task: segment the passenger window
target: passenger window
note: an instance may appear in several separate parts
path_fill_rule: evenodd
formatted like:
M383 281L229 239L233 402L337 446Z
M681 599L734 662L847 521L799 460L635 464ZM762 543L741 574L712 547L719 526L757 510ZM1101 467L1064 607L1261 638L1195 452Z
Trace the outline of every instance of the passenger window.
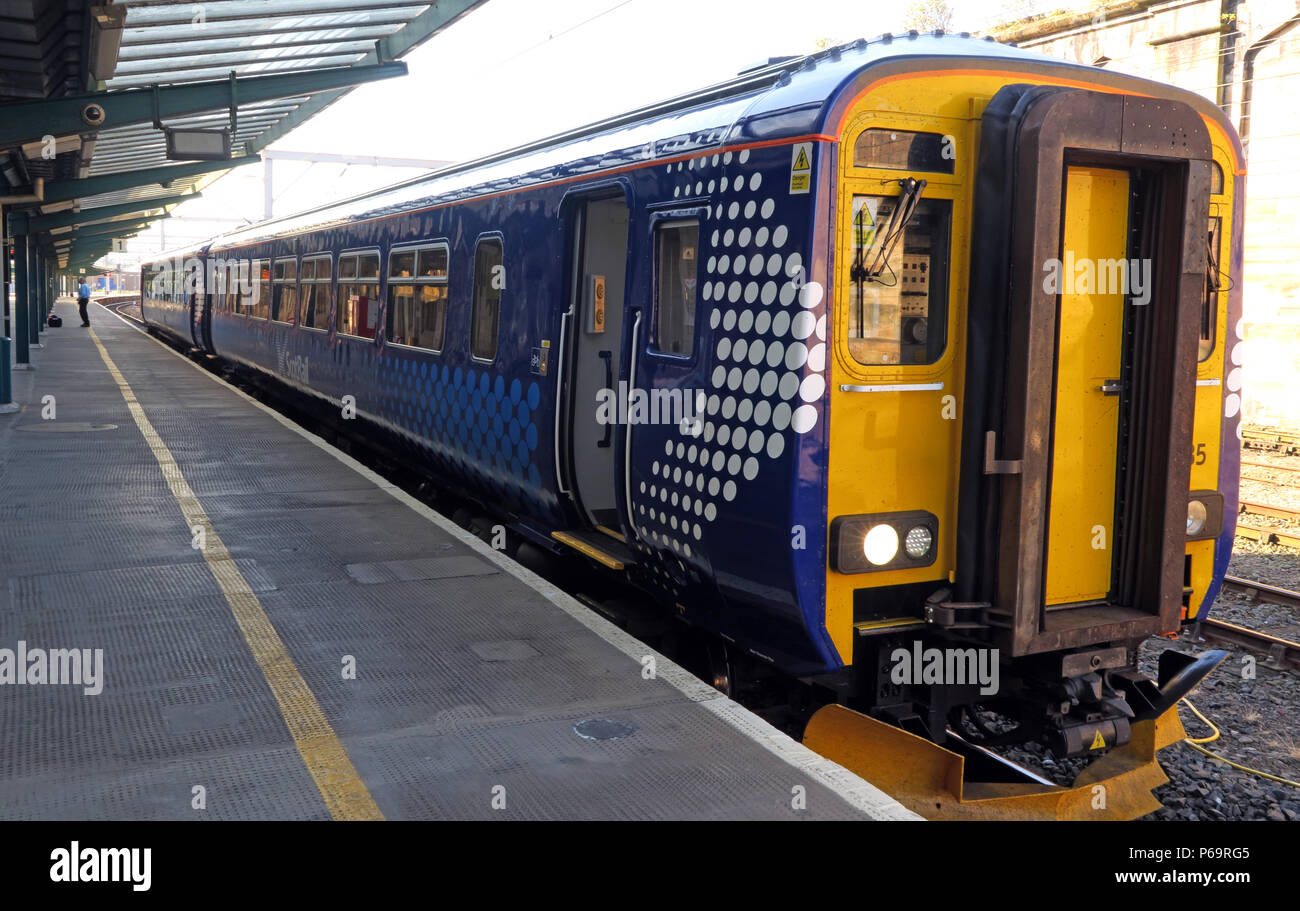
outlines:
M699 232L698 219L662 223L655 231L656 264L655 287L655 301L657 317L654 340L654 349L672 355L691 356L693 349L696 303L697 271L697 256Z
M331 262L327 256L303 260L301 280L301 312L299 326L322 330L329 329Z
M485 239L478 244L475 254L475 262L471 332L471 354L476 358L492 361L496 357L501 290L504 284L503 252L501 242L496 239Z
M438 351L443 349L447 285L447 248L443 246L416 251L393 252L390 256L388 284L388 306L386 318L386 338L391 343Z
M226 298L227 276L226 270L222 268L212 268L212 286L211 290L214 308L223 312L228 312L229 304Z
M1214 350L1217 319L1217 306L1219 293L1221 289L1223 272L1220 264L1222 219L1218 217L1210 217L1207 239L1208 247L1206 280L1203 298L1198 353L1198 361L1205 361Z
M252 303L252 292L255 288L250 281L250 263L246 260L238 260L232 267L231 281L233 285L228 292L233 300L233 311L240 315L249 316Z
M855 141L853 166L895 170L920 171L953 174L955 165L954 145L941 134L875 128L864 130Z
M279 322L288 323L294 322L297 311L297 261L293 259L282 259L275 262L274 273L274 296L272 303L271 319Z
M269 260L253 260L252 265L252 274L254 278L253 296L248 306L248 312L251 317L266 320L270 314L272 291L271 270Z
M378 280L379 258L377 252L345 256L340 259L337 328L339 333L373 340L375 336L379 303L378 298Z
M901 197L854 196L852 214L848 343L851 356L863 365L920 365L936 363L946 347L951 201L921 198L909 216L896 210Z

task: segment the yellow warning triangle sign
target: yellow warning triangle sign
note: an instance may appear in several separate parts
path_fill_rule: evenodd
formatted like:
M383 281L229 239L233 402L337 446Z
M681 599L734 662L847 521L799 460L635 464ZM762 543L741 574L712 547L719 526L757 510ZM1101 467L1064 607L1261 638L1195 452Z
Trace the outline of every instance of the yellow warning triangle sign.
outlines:
M1090 750L1105 748L1106 744L1100 730L1097 730L1090 746Z
M801 147L798 151L797 157L792 170L806 170L810 169L810 164L805 149Z

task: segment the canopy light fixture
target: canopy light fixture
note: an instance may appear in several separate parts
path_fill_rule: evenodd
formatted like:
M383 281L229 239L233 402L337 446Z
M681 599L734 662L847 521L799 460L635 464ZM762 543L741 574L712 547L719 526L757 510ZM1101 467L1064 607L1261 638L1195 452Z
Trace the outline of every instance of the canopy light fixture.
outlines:
M231 158L231 145L229 132L225 130L180 129L164 128L166 147L166 158L170 160L225 160Z
M167 160L197 160L208 161L229 160L231 156L231 137L236 134L238 129L236 73L232 70L229 76L230 106L230 126L228 130L180 129L169 127L162 123L159 115L160 103L160 87L156 84L152 86L154 115L153 122L155 128L164 132Z

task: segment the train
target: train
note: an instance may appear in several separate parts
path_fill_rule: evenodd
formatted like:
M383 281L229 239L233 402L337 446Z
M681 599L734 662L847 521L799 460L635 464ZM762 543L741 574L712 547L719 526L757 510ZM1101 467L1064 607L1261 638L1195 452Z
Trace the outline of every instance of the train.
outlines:
M802 681L834 704L951 750L1036 740L1062 757L1097 755L1127 744L1137 723L1164 715L1216 662L1168 652L1154 681L1137 670L1138 645L1206 617L1230 557L1237 501L1243 352L1240 293L1245 167L1238 135L1214 103L1174 87L969 36L911 32L768 61L715 86L338 203L235 230L142 266L142 318L156 335L318 403L339 427L350 420L402 460L491 516L529 547L582 561L718 643L720 687L741 673Z

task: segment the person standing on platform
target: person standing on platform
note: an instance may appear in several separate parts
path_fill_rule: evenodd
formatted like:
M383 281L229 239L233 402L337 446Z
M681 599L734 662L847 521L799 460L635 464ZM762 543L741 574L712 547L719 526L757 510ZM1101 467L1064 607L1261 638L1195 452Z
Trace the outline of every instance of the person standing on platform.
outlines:
M80 279L78 290L78 301L79 311L83 327L89 327L90 323L88 317L88 306L90 298L90 290L84 279Z

